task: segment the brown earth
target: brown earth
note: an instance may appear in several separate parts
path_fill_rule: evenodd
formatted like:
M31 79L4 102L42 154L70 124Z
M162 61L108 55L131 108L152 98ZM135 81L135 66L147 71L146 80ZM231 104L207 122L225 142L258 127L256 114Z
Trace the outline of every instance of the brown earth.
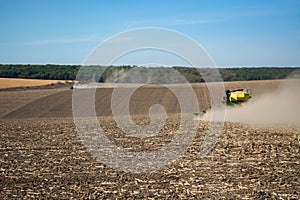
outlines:
M5 117L10 118L26 118L55 117L53 118L62 117L72 117L72 90L65 89L63 90L51 90L50 95L37 99L10 113ZM181 110L175 95L167 88L156 85L148 85L137 90L132 96L130 102L130 112L134 115L148 115L150 106L154 104L159 104L163 105L168 113L179 113ZM263 94L267 91L272 91L279 87L279 86L282 81L278 80L273 81L257 81L231 82L225 83L225 87L230 89L245 88L251 88L253 91L253 96L258 96ZM95 105L98 116L106 116L111 115L111 96L114 88L109 87L107 88L98 88L96 94ZM203 82L198 84L192 84L198 99L200 111L206 110L211 104L206 85ZM9 98L4 98L4 103L0 102L0 103L4 104L12 100ZM129 89L124 86L124 90ZM10 92L6 94L10 95Z
M187 152L169 165L149 173L138 173L122 172L108 166L103 162L96 160L87 150L77 133L72 116L72 90L65 88L26 90L19 91L9 90L0 92L0 178L1 182L0 199L23 198L56 198L131 199L234 199L300 199L300 184L299 128L287 125L281 128L263 128L237 123L226 122L216 145L208 155L202 158L197 156L199 152L207 130L210 124L206 122L200 122L197 134ZM133 117L135 121L142 125L149 124L148 109L153 103L161 103L170 114L162 130L158 135L142 139L129 137L119 129L111 116L110 99L112 92L112 88L105 88L97 89L96 102L96 108L101 126L115 145L128 151L150 151L161 147L170 142L177 130L180 122L177 114L180 110L178 103L173 94L168 90L154 85L140 89L133 96L130 103L131 114L140 114ZM281 81L260 81L258 82L239 82L225 83L226 88L252 88L254 97L262 95L279 87ZM200 107L204 109L209 106L210 101L204 84L193 85L200 103Z

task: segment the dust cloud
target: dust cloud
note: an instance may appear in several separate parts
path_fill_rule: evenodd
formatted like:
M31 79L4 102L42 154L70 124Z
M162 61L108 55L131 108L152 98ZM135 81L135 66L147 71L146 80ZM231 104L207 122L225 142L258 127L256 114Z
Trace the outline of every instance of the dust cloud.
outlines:
M250 101L245 104L240 106L230 107L226 107L225 121L232 122L238 122L250 124L265 125L284 125L288 124L295 125L300 125L300 79L287 79L282 82L277 90L271 91L267 91L263 94L259 96L254 96ZM202 120L210 121L212 114L209 110L201 119ZM214 114L218 114L217 110Z

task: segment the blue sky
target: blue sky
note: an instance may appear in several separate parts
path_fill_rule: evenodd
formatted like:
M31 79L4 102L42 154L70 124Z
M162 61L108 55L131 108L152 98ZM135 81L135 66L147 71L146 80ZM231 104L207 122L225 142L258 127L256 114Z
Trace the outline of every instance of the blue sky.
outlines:
M207 51L218 66L300 66L300 1L296 0L208 0L204 1L198 0L110 0L91 0L87 1L81 0L0 0L0 63L34 63L81 64L92 49L108 37L130 29L146 27L159 27L171 29L185 34L200 43ZM152 54L162 58L154 60L167 65L185 65L177 59L164 55ZM144 62L142 55L132 56L120 60L115 64L140 64Z

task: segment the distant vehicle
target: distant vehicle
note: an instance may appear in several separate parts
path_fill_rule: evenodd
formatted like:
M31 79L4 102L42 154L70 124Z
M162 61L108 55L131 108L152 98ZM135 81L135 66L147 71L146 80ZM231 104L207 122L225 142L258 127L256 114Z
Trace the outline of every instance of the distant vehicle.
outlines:
M252 90L250 89L239 89L235 90L226 90L224 98L224 103L227 105L232 106L236 105L240 105L248 101L252 98Z

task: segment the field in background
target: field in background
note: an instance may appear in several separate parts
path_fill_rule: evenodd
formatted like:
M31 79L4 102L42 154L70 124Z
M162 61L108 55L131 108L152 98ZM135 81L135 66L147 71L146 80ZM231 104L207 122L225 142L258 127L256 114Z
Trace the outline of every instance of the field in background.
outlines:
M67 82L63 80L50 80L32 79L28 79L10 78L0 78L0 89L14 88L23 87L43 86L45 85L57 84L59 83L64 84Z
M14 103L18 95L18 91L8 91L0 95L3 101L0 103L7 106L4 108L13 107L8 105L20 105L17 109L12 110L10 113L6 110L7 117L22 118L36 118L43 117L45 118L72 117L72 90L66 88L57 90L53 89L49 90L49 95L38 98L38 96L30 102L26 101L26 105L21 101ZM180 113L180 107L176 98L170 90L160 85L151 84L137 89L132 96L130 100L130 113L133 115L148 115L149 108L154 104L159 104L163 105L168 113ZM251 88L253 91L253 96L256 98L266 92L270 92L274 91L279 87L283 80L267 80L265 81L253 81L231 82L225 82L224 84L225 88L233 89L244 88ZM114 88L109 84L103 84L103 87L98 88L96 94L96 111L99 116L109 116L112 114L111 107L111 99ZM205 110L209 107L211 102L207 87L205 83L196 83L191 85L194 89L199 102L199 110L201 111ZM26 92L22 93L25 99L32 95L33 91L28 90L28 96ZM129 84L123 84L122 89L127 90L133 85ZM173 86L176 87L180 87L180 83ZM38 95L38 90L33 93Z

